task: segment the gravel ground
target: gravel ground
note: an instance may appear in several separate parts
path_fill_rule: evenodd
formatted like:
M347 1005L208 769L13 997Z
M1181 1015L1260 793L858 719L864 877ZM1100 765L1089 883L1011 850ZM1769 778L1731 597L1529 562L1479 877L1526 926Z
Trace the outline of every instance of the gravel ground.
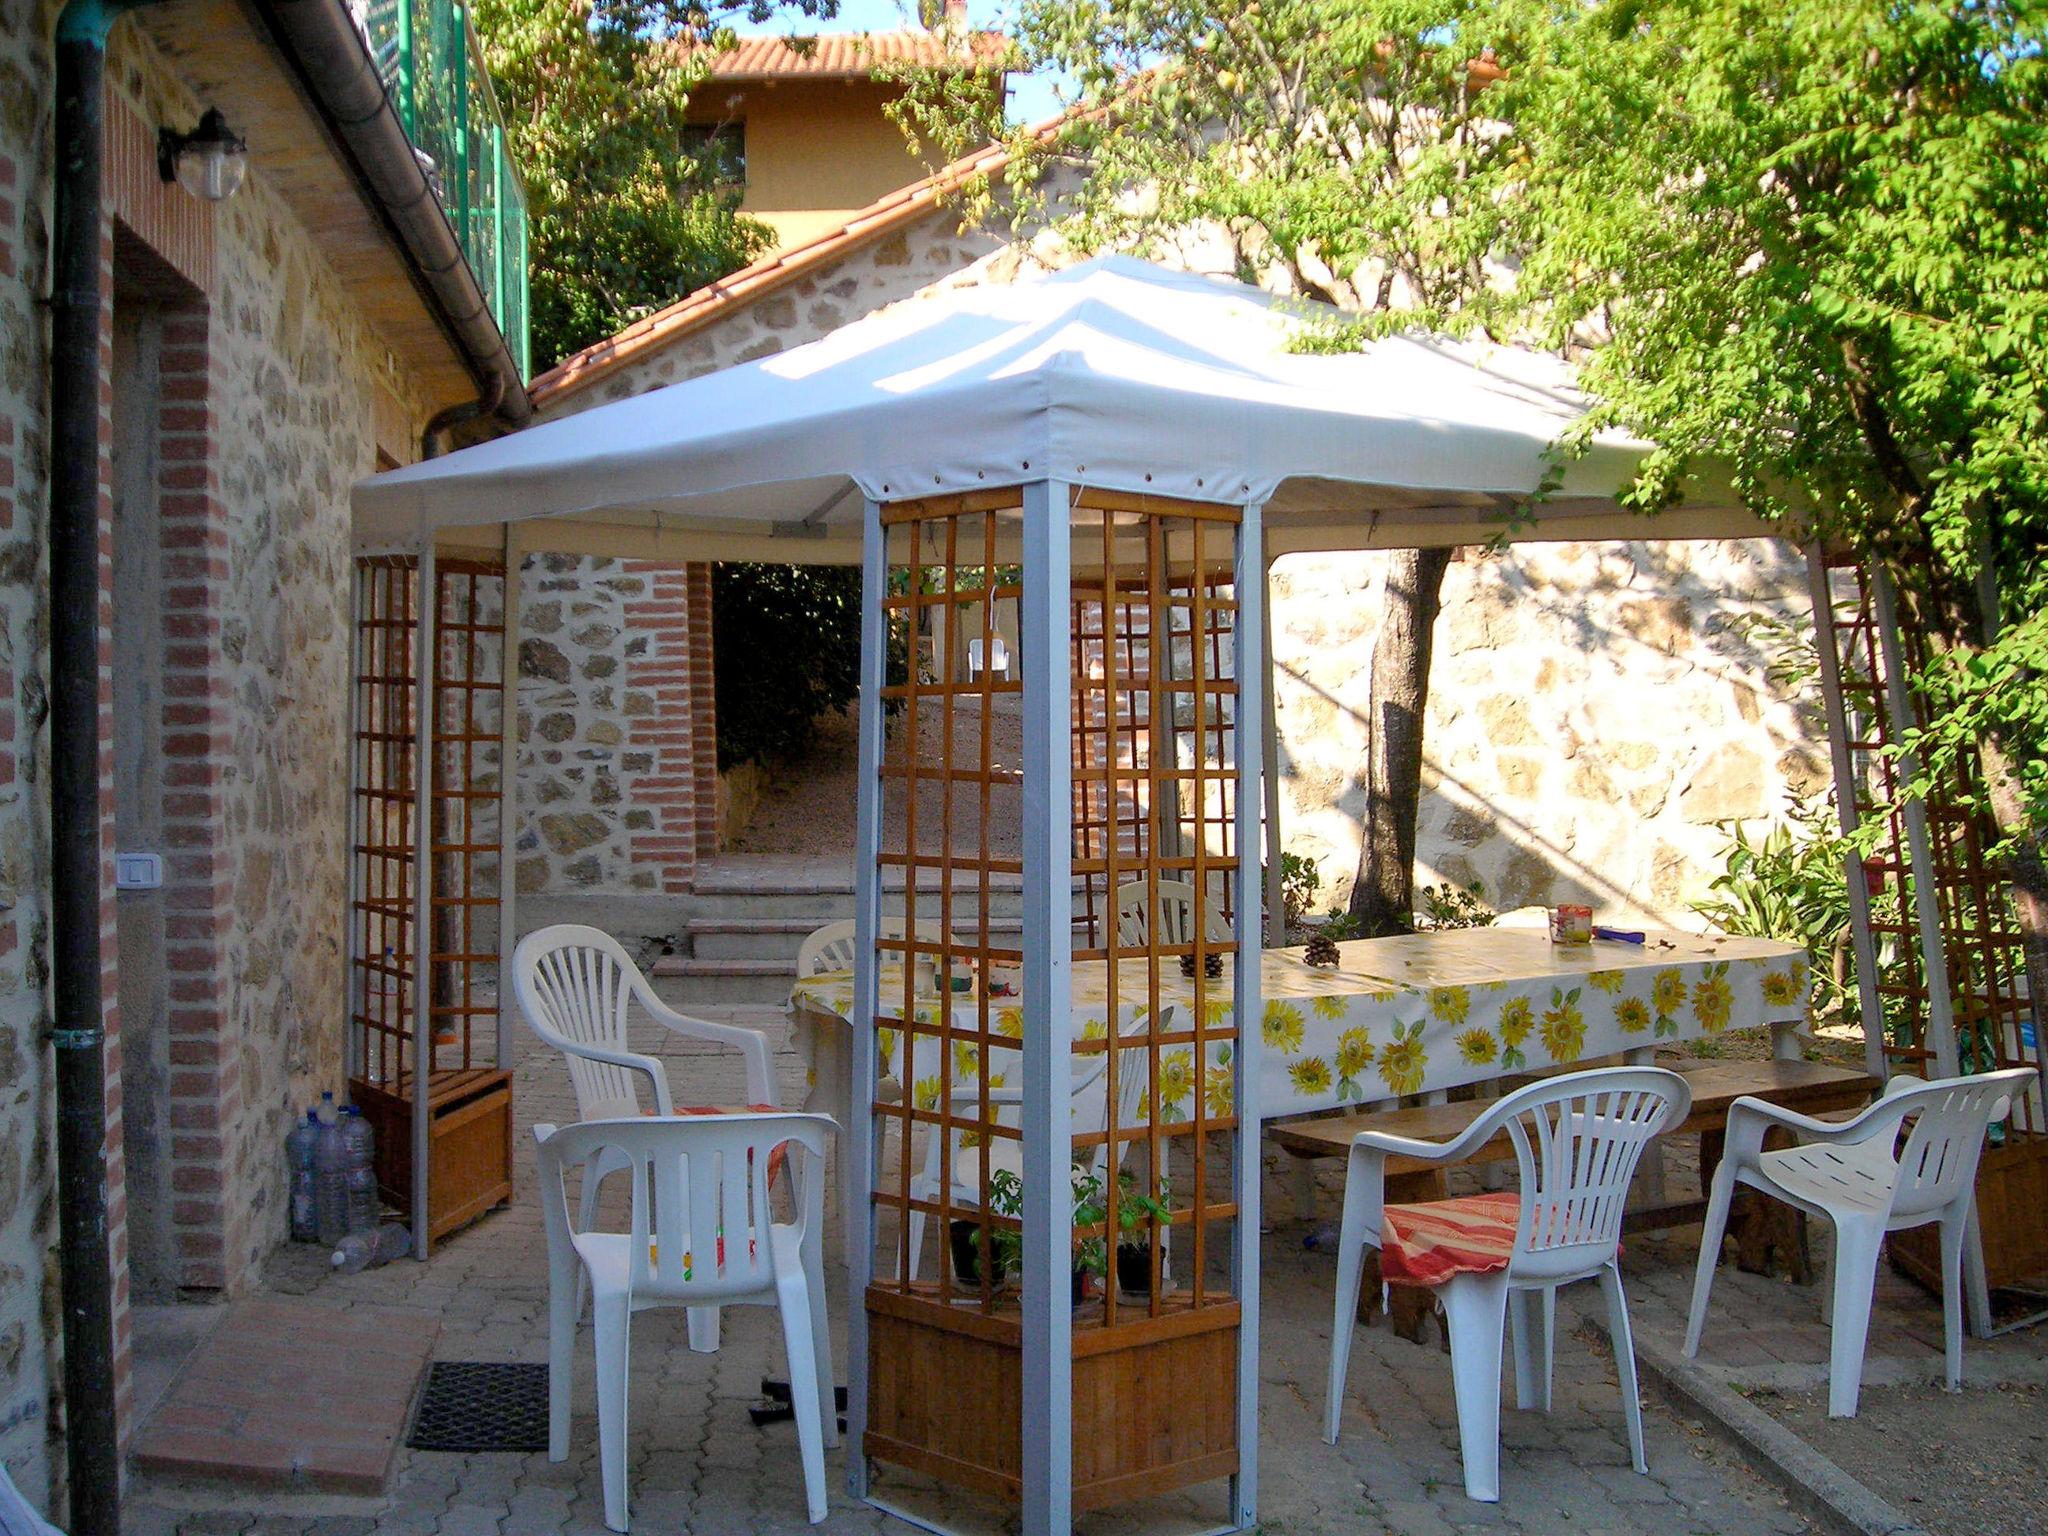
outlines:
M1967 1354L1964 1393L1950 1396L1936 1387L1864 1387L1854 1420L1827 1419L1825 1389L1792 1394L1752 1392L1752 1400L1894 1506L1939 1536L2048 1536L2048 1389L2038 1385L1970 1386ZM1927 1433L1933 1423L1941 1425L1939 1435Z

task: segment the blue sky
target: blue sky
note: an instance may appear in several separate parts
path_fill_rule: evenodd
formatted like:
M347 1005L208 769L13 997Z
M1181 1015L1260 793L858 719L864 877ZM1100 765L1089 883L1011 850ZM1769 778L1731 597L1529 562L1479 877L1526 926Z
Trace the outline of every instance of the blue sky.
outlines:
M743 33L797 33L815 30L837 32L892 30L907 25L913 8L896 0L840 0L839 16L821 28L793 12L756 27L741 21L735 29ZM1037 77L1011 77L1007 115L1012 122L1038 122L1061 108L1050 79ZM1013 14L1011 8L997 0L970 0L970 22L976 27L1001 29Z

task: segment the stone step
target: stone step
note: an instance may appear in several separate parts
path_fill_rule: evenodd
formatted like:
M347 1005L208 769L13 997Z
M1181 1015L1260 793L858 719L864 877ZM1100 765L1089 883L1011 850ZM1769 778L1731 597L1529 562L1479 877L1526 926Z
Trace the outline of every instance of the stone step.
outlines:
M657 981L674 981L678 1006L686 1008L693 1003L730 1005L743 1004L776 1005L786 1003L795 978L795 949L793 944L781 959L668 957L655 961L649 970Z
M734 889L707 889L699 884L688 897L689 922L736 920L772 921L801 926L802 931L855 914L852 889L796 885ZM1022 909L1022 889L992 889L989 903L991 915L999 919L1017 918ZM955 910L969 915L979 906L974 893L955 891ZM884 891L884 910L901 911L901 887ZM920 908L927 909L936 898L936 891L920 893Z

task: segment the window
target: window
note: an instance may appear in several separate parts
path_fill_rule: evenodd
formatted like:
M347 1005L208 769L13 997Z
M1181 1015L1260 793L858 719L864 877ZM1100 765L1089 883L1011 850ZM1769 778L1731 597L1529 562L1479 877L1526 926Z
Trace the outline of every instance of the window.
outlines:
M743 120L729 120L720 123L686 124L683 129L681 148L684 154L696 162L700 176L708 184L726 186L744 186L746 179L745 125Z

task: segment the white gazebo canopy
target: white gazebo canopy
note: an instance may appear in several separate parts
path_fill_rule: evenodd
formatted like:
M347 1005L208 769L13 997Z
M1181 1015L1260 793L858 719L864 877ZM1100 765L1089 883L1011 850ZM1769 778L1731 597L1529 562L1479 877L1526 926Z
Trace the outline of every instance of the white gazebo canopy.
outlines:
M1040 279L959 289L897 304L798 349L659 389L362 482L355 490L357 547L368 551L414 547L442 531L546 518L553 526L527 542L561 552L660 558L859 563L862 498L881 501L1026 483L1050 476L1091 489L1263 506L1268 553L1480 543L1500 531L1500 513L1540 485L1549 449L1587 408L1558 358L1511 347L1402 336L1331 356L1294 350L1305 334L1340 317L1326 307L1279 299L1251 287L1108 256ZM1769 533L1719 483L1695 484L1683 505L1648 522L1615 502L1648 445L1610 432L1565 467L1563 482L1519 536L1544 539L1738 537Z

